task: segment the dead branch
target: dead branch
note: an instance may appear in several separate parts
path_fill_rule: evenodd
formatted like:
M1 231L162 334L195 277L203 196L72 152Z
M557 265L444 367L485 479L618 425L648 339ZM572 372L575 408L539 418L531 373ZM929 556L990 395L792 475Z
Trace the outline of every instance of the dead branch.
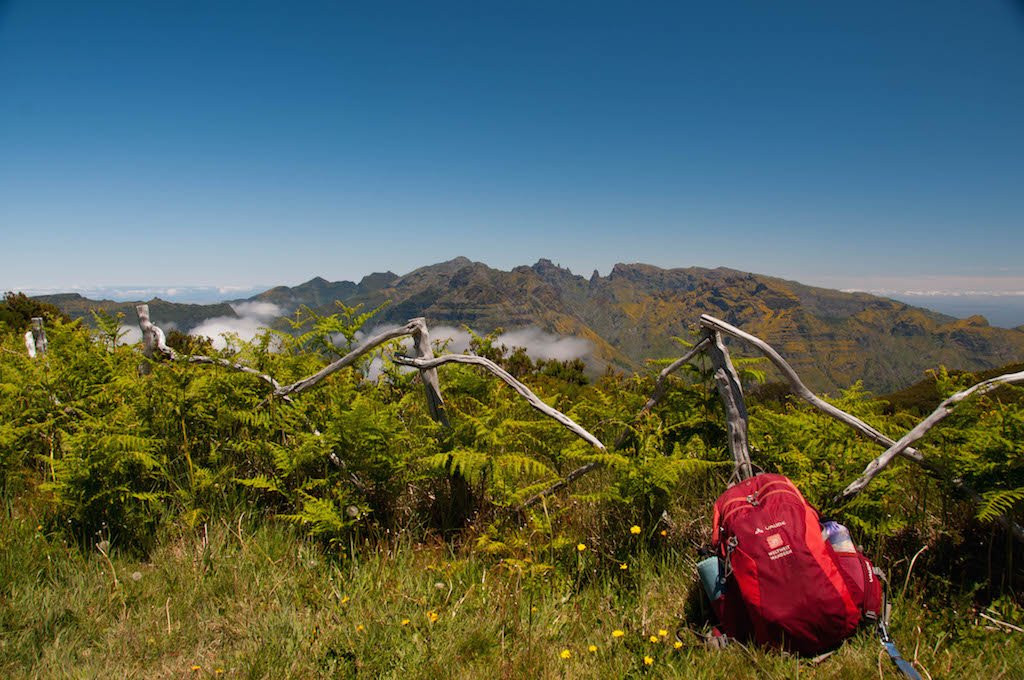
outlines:
M947 398L928 416L880 455L869 463L860 477L845 488L838 501L846 501L858 493L902 451L921 438L931 428L950 414L957 404L972 396L985 394L1005 384L1012 384L1024 382L1024 371L1015 373L1005 374L978 383Z
M700 352L707 348L711 344L712 340L710 336L705 336L684 355L670 364L660 372L656 380L654 388L649 398L637 415L637 417L650 411L664 396L667 391L668 382L667 381L669 376L688 362Z
M735 462L735 471L740 480L748 479L753 473L748 444L748 416L743 397L740 381L721 336L718 331L711 331L712 340L708 350L714 370L714 376L720 397L723 403L726 417L729 439L728 443Z
M712 342L710 337L705 336L684 355L670 364L659 373L650 397L634 417L634 421L652 410L666 394L668 385L668 377L705 349ZM590 462L571 471L565 478L538 492L519 505L516 511L521 512L547 496L564 488L577 479L600 467L598 462ZM614 445L615 450L621 448L629 437L629 430L625 430L617 439Z
M450 426L445 411L436 368L420 369L420 374L426 394L429 411L433 419L446 428ZM424 317L417 317L408 322L414 326L413 334L414 349L418 358L425 360L433 359L434 355L430 344L427 326Z
M887 447L894 447L896 442L854 416L843 411L814 395L802 382L794 370L772 347L762 340L710 315L701 315L700 322L702 326L723 332L751 344L764 354L781 372L795 394L828 415L846 424L876 443ZM907 445L895 454L912 460L964 493L976 503L982 500L981 496L960 478L951 474L936 462L925 459L921 453ZM1004 513L996 520L1019 541L1024 543L1024 528Z
M363 355L387 341L402 337L413 335L419 331L421 319L415 319L410 321L404 326L381 333L364 341L344 356L328 365L313 375L275 390L275 395L283 396L304 391L314 386L330 375L347 366L351 365Z
M860 419L839 409L818 397L805 386L795 371L776 350L762 340L712 316L704 314L700 318L700 325L733 336L752 345L768 358L780 371L796 395L813 406L835 419L843 422L869 439L883 446L891 446L894 441ZM918 462L922 458L921 454L912 448L906 448L901 454Z
M510 386L530 403L532 407L557 421L569 430L602 452L606 450L604 444L596 437L563 413L547 405L526 386L492 361L483 357L473 355L449 354L429 359L415 358L399 355L393 357L395 363L422 369L433 368L446 363L461 363L482 366Z

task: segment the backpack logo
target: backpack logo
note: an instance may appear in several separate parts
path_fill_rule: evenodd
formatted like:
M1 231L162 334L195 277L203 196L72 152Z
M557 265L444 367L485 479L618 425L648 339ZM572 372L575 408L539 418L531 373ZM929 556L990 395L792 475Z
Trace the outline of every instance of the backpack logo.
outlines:
M791 555L793 552L791 546L786 543L784 537L779 533L769 535L766 539L768 550L768 557L773 561Z

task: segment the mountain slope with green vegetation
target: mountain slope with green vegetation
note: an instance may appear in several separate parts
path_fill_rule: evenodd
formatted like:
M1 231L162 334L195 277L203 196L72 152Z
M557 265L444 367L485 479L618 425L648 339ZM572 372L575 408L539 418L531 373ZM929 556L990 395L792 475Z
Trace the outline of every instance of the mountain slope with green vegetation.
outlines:
M305 306L325 315L335 312L334 301L371 308L388 303L377 319L385 323L403 323L411 317L426 316L429 325L467 326L480 333L531 326L554 334L581 337L591 342L590 373L597 375L607 366L634 371L647 359L669 357L679 351L672 337L690 338L701 313L717 316L765 339L785 355L813 389L835 393L861 379L872 391L896 391L920 379L926 370L941 365L968 372L989 369L1024 359L1024 331L992 327L980 315L962 320L865 293L846 293L724 268L665 269L643 264L617 264L606 278L596 272L587 280L546 260L504 271L460 257L399 276L389 272L369 275L358 283L317 278L295 287L280 286L240 302L270 302L288 316ZM231 305L179 305L157 300L149 302L154 320L187 332L209 317L237 317ZM40 297L78 319L94 307L134 317L134 304L87 300L76 295Z

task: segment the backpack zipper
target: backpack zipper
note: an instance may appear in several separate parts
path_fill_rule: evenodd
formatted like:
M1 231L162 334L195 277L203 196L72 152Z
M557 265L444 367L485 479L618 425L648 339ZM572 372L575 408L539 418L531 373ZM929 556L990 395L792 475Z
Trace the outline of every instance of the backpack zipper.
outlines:
M785 489L776 489L763 493L753 494L750 496L740 499L734 499L728 504L730 505L735 502L743 501L748 502L751 507L759 506L765 497L777 493L787 493L795 497L800 498L799 493L787 488ZM732 515L739 510L743 509L743 505L739 507L731 508L728 513L724 513L720 522L720 526L724 526ZM763 491L768 485L759 490Z

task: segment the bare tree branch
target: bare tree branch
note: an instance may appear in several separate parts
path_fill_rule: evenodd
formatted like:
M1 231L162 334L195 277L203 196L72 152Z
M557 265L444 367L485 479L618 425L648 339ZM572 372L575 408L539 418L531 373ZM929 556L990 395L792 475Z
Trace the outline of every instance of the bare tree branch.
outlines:
M346 355L326 366L315 374L291 384L275 389L275 395L283 396L304 391L316 385L325 378L343 368L352 364L362 356L376 347L390 340L412 335L418 331L420 319L410 321L404 326L381 333L364 341Z
M922 437L931 428L950 414L957 404L971 396L986 394L1002 385L1024 382L1024 371L1015 373L1005 374L978 383L945 399L932 413L870 463L859 478L846 487L838 500L845 501L857 494L903 450Z
M462 363L482 366L506 383L527 400L533 408L554 419L575 434L589 443L600 451L606 451L604 444L596 437L563 413L547 405L525 385L492 361L483 357L472 355L448 354L430 359L421 359L398 355L394 356L393 360L397 363L422 369L433 368L446 363Z
M860 419L839 409L818 397L805 386L795 371L776 350L762 340L710 315L700 316L700 325L733 336L752 345L760 351L779 369L795 394L813 406L835 419L845 423L869 439L883 446L891 446L894 441ZM907 448L901 454L918 462L922 458L921 454L912 448Z
M700 352L708 347L713 342L709 336L705 336L684 355L670 364L661 371L656 379L655 386L649 398L637 415L637 417L650 411L664 396L667 391L668 382L667 381L668 377L688 362Z
M444 408L437 372L435 368L420 369L420 375L425 389L429 411L433 419L446 428L450 426ZM418 358L426 360L434 359L434 355L430 344L429 335L424 317L418 317L408 321L415 326L413 333L414 348Z
M684 355L670 364L659 373L650 397L634 417L634 421L652 410L666 394L668 385L668 377L705 349L712 342L710 337L705 336ZM520 512L533 505L541 499L564 488L577 479L600 467L598 462L590 462L570 472L565 478L538 492L521 503L517 510ZM627 440L630 433L627 429L617 439L614 445L615 450L621 448Z
M45 330L42 317L31 317L31 330L26 335L26 343L28 343L30 334L33 346L29 353L30 357L34 358L39 355L45 354L48 348L48 341L46 337Z
M753 473L748 444L748 433L747 428L748 416L743 397L740 381L721 336L718 331L711 331L713 340L708 351L714 370L714 376L720 397L724 405L729 439L729 447L735 462L735 470L740 480L748 479Z
M702 326L726 333L753 345L765 355L783 374L795 394L828 415L846 424L878 444L895 448L896 442L854 416L843 411L820 399L805 386L792 368L772 347L762 340L716 318L703 314L699 320ZM952 475L940 465L933 461L927 459L916 449L907 446L898 450L896 454L914 461L967 495L976 503L982 500L981 496L960 478ZM1024 528L1004 513L996 520L1020 542L1024 542Z

